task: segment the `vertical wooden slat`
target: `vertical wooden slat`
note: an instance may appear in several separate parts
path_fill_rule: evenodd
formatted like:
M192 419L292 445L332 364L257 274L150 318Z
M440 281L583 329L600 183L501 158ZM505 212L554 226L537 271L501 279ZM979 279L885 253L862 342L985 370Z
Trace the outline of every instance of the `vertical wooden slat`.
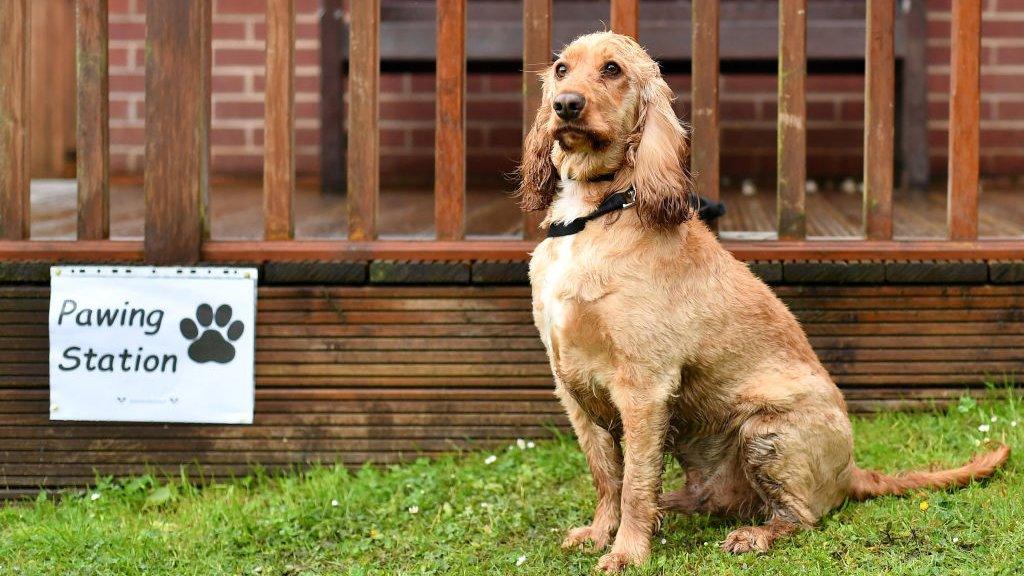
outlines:
M614 32L638 38L639 28L639 0L611 0L611 27Z
M148 0L146 14L146 139L144 187L146 200L145 221L145 253L147 262L158 264L188 264L199 260L202 241L209 232L206 210L208 194L210 100L210 50L211 0Z
M524 49L523 62L523 134L525 135L530 129L542 100L542 86L537 74L552 63L551 36L552 0L523 0ZM544 215L540 212L526 212L524 216L524 239L535 240L543 238L543 231L538 228Z
M459 240L464 239L466 186L465 104L466 66L466 0L437 0L437 64L436 68L437 100L435 142L435 214L436 232L438 240Z
M295 184L294 113L294 0L267 0L266 15L266 75L265 108L264 169L263 189L265 240L288 240L294 237L293 201Z
M345 188L344 89L342 79L343 47L347 41L344 33L342 0L322 0L322 10L320 20L320 64L321 68L320 87L320 161L321 189L326 192L340 192Z
M901 182L910 190L927 190L930 180L930 167L928 134L927 7L927 0L901 0L899 4L904 13L905 45L900 85L901 107L897 115L900 119L900 157L903 171Z
M778 159L777 196L778 238L789 240L806 238L805 193L806 161L806 113L805 90L806 66L806 10L807 0L780 0L779 36L778 139L777 149Z
M951 69L949 154L948 212L947 216L949 237L953 240L975 240L978 234L979 153L981 2L958 1L952 4Z
M351 3L350 63L349 84L350 97L349 112L348 180L347 193L350 240L371 240L377 237L376 226L379 190L379 144L378 121L379 49L380 0L360 0Z
M108 92L108 0L78 0L76 14L77 62L77 132L78 238L94 240L109 238L109 135Z
M692 157L692 170L696 186L699 193L713 200L719 200L719 3L715 0L697 0L693 2L692 15L693 28L692 39Z
M895 11L894 0L867 0L867 21L865 75L865 110L863 219L865 236L871 240L890 240L893 234L892 207L894 156L895 63L894 56L894 23Z
M0 239L16 240L29 238L30 217L29 143L27 126L30 116L28 93L29 77L29 0L4 0L0 5Z

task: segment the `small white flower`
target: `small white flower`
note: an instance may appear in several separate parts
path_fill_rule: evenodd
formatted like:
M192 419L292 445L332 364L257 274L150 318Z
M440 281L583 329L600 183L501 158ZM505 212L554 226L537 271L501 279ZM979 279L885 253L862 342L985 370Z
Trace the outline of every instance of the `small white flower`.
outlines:
M336 499L332 499L331 504L332 507L338 507L339 505L339 501Z
M663 538L662 538L660 542L661 542L662 546L663 545L667 543L667 539Z
M521 450L526 449L527 445L526 441L524 439L520 438L516 440L516 446Z
M415 506L410 506L407 511L411 514L418 514L420 510L419 507L414 505Z
M976 446L980 446L981 442L981 440L975 439L974 441L974 445Z
M982 424L978 426L978 428L979 432L983 432L984 433L989 431L990 429L990 425L986 424Z
M956 544L959 540L958 537L953 537L952 539L952 543Z
M1014 421L1011 421L1010 424L1011 427L1016 427L1018 423L1015 419Z
M489 509L491 508L491 504L486 502L484 502L480 504L480 507L485 509Z
M527 558L526 555L522 555L517 558L516 562L516 566L518 567L522 565L526 562Z
M527 448L531 449L534 448L535 448L535 443L532 441L528 441L527 444Z
M95 492L91 494L90 499L93 501L100 499L101 495L99 492Z
M996 415L992 415L990 421L994 423L995 422L999 419L998 418Z
M485 464L491 464L495 462L496 462L497 458L495 455L490 455L484 460Z

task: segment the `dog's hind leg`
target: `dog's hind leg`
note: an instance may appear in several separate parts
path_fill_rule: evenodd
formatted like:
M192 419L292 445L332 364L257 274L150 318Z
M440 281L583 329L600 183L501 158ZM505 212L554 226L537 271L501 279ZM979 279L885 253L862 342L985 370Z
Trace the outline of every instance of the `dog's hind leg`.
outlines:
M817 518L812 518L797 494L793 494L778 470L782 461L778 448L779 436L772 432L753 434L744 440L740 448L741 467L745 476L770 512L769 520L763 525L742 527L731 532L722 544L722 549L733 554L753 551L766 552L777 539L794 532L802 525L811 524Z
M598 551L607 546L618 527L620 519L620 504L622 480L622 451L618 441L608 431L596 424L570 393L560 386L555 391L566 410L580 445L586 457L598 498L593 520L590 525L570 529L562 543L562 548L574 548L582 546L590 541Z
M825 512L843 500L841 477L847 472L849 457L842 447L849 445L848 432L841 426L832 426L828 418L792 422L781 416L755 417L744 424L741 430L739 452L743 474L762 501L770 519L763 525L742 527L730 533L722 544L724 550L734 553L767 551L776 540L800 529L813 527Z
M707 496L702 494L700 486L705 482L700 473L694 470L688 470L686 474L687 478L686 484L680 488L669 492L663 492L659 497L659 507L662 511L683 514L694 514L705 510ZM684 462L679 463L685 467Z
M700 503L697 497L689 491L686 486L677 490L663 493L659 498L659 508L664 511L668 511L680 514L695 514L700 508Z
M777 539L792 533L800 528L800 524L784 520L773 515L771 519L763 525L742 527L731 532L722 544L722 549L728 552L739 554L752 551L763 552L768 550Z

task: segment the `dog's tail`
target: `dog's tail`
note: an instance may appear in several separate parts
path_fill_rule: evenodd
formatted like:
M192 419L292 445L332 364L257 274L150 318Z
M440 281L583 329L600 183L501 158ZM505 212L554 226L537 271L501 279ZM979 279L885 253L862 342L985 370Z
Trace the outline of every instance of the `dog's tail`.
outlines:
M872 470L854 469L849 497L855 500L864 500L868 498L885 495L899 495L915 489L929 489L966 486L971 480L989 477L1008 460L1011 451L1008 445L999 444L995 449L975 456L966 464L957 468L937 471L919 471L907 472L893 476Z

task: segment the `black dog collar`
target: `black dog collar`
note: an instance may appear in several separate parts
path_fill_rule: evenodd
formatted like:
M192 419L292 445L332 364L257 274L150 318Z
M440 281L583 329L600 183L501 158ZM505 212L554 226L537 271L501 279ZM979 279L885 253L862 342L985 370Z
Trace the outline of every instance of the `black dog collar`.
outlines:
M576 234L584 230L587 222L614 211L622 210L635 205L636 191L631 185L627 190L613 194L606 198L599 207L589 214L565 223L554 223L549 226L546 237L558 237ZM723 203L711 200L699 195L696 199L696 209L699 219L708 225L725 214L726 210Z
M634 187L630 186L627 190L610 195L591 213L565 223L552 223L548 229L547 237L558 237L576 234L584 230L587 222L609 213L631 207L635 202L636 195Z

